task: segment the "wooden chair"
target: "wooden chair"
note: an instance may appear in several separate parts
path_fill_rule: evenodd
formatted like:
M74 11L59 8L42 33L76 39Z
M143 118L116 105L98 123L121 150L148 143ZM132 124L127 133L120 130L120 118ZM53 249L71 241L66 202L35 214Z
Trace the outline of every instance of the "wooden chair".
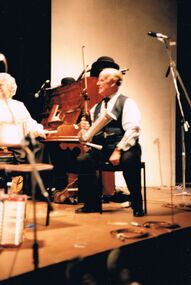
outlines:
M103 172L113 172L122 171L122 169L121 165L114 166L107 162L100 166L98 170L99 174L99 181L101 189L103 188ZM146 188L146 171L145 162L141 162L142 178L141 177L142 182L143 196L143 205L145 214L147 214L147 205Z

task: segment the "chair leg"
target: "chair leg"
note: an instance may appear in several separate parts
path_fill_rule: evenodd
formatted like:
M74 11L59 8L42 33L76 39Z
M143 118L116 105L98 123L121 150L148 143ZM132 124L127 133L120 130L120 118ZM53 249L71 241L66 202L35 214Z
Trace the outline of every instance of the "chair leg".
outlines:
M143 181L143 201L144 211L146 215L147 213L147 201L146 184L146 173L145 162L142 162L141 165L141 167L143 174L142 173L143 179L142 177ZM98 186L100 190L100 196L102 193L103 186L102 177L102 171L103 170L99 169ZM102 213L102 202L100 205L100 213Z
M98 184L98 189L100 193L99 192L100 196L100 213L101 215L103 211L102 206L102 196L103 192L102 194L103 190L101 189L103 189L102 174L102 170L99 169L98 173L99 171Z
M143 187L144 201L144 209L146 215L147 213L147 198L146 194L147 196L146 191L146 174L145 163L142 163L143 175Z

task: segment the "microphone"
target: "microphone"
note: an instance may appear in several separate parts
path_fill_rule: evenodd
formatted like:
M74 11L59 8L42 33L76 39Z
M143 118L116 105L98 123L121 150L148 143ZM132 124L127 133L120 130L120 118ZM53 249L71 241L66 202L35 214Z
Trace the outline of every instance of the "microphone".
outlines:
M166 35L159 33L150 31L149 33L148 31L148 35L154 37L158 38L159 39L168 39L170 38Z
M35 98L39 98L41 91L46 88L50 86L50 80L46 80L42 85L40 88L34 95Z

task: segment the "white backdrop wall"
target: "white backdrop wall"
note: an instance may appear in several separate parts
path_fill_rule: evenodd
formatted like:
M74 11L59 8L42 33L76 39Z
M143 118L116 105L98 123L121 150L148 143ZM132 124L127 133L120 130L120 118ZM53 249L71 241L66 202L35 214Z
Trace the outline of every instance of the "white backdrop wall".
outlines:
M176 40L176 24L177 20L176 9L176 1L170 0L52 0L52 6L51 77L52 86L60 85L62 77L73 77L77 79L83 69L82 45L84 47L85 62L90 65L101 56L111 56L123 68L128 67L130 70L125 74L121 92L135 99L142 113L142 128L141 141L143 154L141 159L146 162L147 182L147 186L158 187L175 185L175 92L171 75L165 76L169 63L169 59L167 54L167 50L164 44L158 40L147 35L149 31L159 32L171 36L172 40ZM175 60L176 54L176 45L172 49L172 55Z

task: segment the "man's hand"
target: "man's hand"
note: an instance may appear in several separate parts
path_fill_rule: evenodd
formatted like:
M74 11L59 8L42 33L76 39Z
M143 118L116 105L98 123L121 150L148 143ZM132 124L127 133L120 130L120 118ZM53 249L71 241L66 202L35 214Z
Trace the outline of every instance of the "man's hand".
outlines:
M85 117L82 117L80 124L80 128L83 130L88 130L90 126L89 122L87 121L86 121Z
M115 166L115 165L119 165L121 156L121 151L119 149L115 148L109 159L109 160L111 163L111 164Z
M85 117L82 117L81 121L80 122L80 130L78 134L79 140L81 144L86 143L86 142L83 138L83 134L86 133L87 130L89 129L90 125L88 121L86 121Z

